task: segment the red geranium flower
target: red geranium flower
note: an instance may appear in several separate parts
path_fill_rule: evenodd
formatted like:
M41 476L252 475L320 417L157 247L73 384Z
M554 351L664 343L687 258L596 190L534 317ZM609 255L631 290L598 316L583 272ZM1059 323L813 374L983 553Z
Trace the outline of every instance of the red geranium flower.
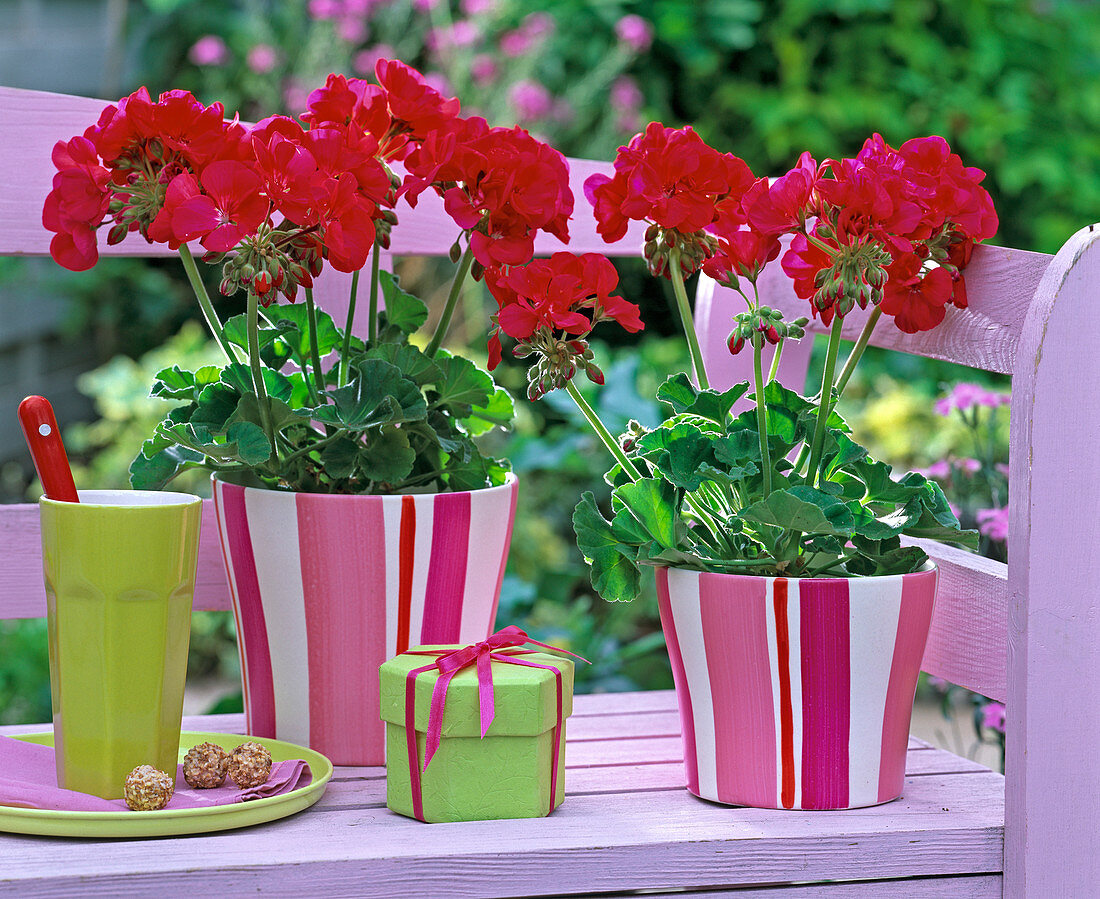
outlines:
M804 152L797 166L771 184L765 179L760 179L750 188L742 203L748 221L755 230L768 235L777 235L788 232L803 223L811 211L814 190L819 180L819 167L809 152Z
M936 267L922 274L920 261L915 255L904 255L888 267L889 279L885 286L881 307L884 313L893 316L898 329L908 333L930 330L944 320L946 304L951 301L954 289L951 275L943 267Z
M74 137L69 142L59 141L54 148L51 158L59 170L53 179L53 187L44 204L42 221L45 228L56 233L50 244L51 255L59 264L73 271L81 271L93 267L98 259L95 230L107 215L110 201L110 173L99 164L99 158L91 141L83 137Z
M201 243L206 249L217 252L225 252L233 248L245 237L253 233L266 218L269 210L268 200L260 194L261 179L252 169L240 162L220 161L211 164L203 171L200 180L205 193L186 200L178 207L172 217L172 225L176 238L181 241L188 241L202 235Z
M655 122L617 153L614 177L598 174L585 180L585 193L595 210L598 232L610 243L625 235L628 220L645 220L686 235L703 230L714 222L721 202L733 195L738 201L754 180L748 166L735 155L720 153L707 145L690 127L671 129Z
M612 293L618 282L618 275L612 263L600 254L574 254L560 251L547 259L534 260L524 267L507 271L491 270L486 271L486 283L499 306L497 320L499 328L490 337L490 369L500 362L499 330L518 340L525 340L543 328L573 336L586 334L601 320L614 320L628 331L635 332L644 328L637 306Z

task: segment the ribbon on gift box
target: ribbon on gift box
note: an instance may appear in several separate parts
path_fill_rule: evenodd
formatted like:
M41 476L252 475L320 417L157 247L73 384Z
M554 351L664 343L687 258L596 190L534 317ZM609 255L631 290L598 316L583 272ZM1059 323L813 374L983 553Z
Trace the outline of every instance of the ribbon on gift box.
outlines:
M448 688L455 674L472 665L476 666L482 739L495 719L495 703L492 673L492 661L554 671L556 682L557 714L553 738L550 784L550 811L553 810L556 792L560 737L563 720L563 683L560 669L519 658L539 651L519 648L529 643L588 662L577 654L531 639L520 627L509 625L480 642L455 650L409 650L410 655L436 656L435 662L410 671L406 677L405 722L413 809L416 819L424 820L421 781L421 769L415 724L415 684L417 676L432 670L440 672L432 691L423 767L425 772L441 742L442 724Z

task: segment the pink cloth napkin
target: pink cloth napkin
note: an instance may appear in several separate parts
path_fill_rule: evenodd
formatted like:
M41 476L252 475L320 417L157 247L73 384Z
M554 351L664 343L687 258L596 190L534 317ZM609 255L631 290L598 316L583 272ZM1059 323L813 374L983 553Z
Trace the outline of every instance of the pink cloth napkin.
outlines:
M52 747L0 736L0 805L62 811L128 811L124 799L110 800L88 794L57 787L54 751ZM288 760L274 764L268 781L256 788L240 789L228 778L222 787L198 791L189 787L183 777L182 765L177 766L175 792L167 810L218 806L278 795L307 786L312 780L312 772L304 760Z

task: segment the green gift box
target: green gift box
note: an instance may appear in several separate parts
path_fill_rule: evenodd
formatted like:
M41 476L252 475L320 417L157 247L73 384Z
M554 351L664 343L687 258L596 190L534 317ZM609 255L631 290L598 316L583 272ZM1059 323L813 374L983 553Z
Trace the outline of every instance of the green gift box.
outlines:
M387 724L387 806L397 813L433 823L546 816L564 800L565 720L572 712L573 661L545 652L504 649L492 652L491 673L494 716L483 738L480 698L486 691L473 662L455 673L445 685L438 748L425 766L433 693L441 676L435 660L464 646L419 646L388 661L380 667L381 717ZM408 727L407 698L410 673L431 666L414 676L412 721L415 738L415 762ZM415 765L419 765L421 808L417 808ZM559 716L558 676L550 667L560 672L561 691Z

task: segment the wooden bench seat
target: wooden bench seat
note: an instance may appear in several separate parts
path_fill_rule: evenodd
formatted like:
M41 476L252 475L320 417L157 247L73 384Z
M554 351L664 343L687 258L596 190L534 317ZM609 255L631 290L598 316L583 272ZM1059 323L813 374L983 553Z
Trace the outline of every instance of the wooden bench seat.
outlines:
M671 691L580 696L568 725L566 801L550 818L426 826L386 810L383 768L338 768L321 801L305 814L235 832L150 841L71 841L23 836L0 836L0 888L24 896L164 893L173 890L222 895L267 891L296 895L353 895L367 897L578 895L711 888L704 896L751 884L769 896L773 884L818 883L805 889L808 896L1001 896L1004 777L911 737L904 797L890 804L841 814L729 808L697 799L685 791L676 697ZM185 720L185 729L236 732L243 723L239 714Z
M1100 787L1092 759L1100 731L1100 477L1095 460L1100 439L1100 315L1100 231L1089 227L1072 236L1056 256L990 246L976 248L967 277L970 309L950 311L944 325L918 336L902 335L888 322L878 326L872 344L1013 375L1009 567L947 547L926 545L943 574L923 669L1007 704L1007 777L912 740L904 798L879 807L845 812L795 813L726 808L695 799L684 790L678 720L671 693L579 697L569 733L566 805L548 819L425 826L385 810L381 769L341 769L318 807L288 820L222 834L150 841L75 841L0 834L0 893L23 895L182 893L223 895L263 890L291 895L486 896L645 894L716 896L750 887L754 896L937 896L1088 897L1100 895ZM97 119L102 101L0 88L0 255L44 255L50 241L39 220L52 175L50 148ZM42 615L44 606L35 508L0 506L0 618ZM723 349L733 310L730 294L703 279L695 306L714 385L744 379L749 354L731 358ZM391 251L396 255L445 255L456 228L427 193L414 213L403 209ZM643 228L636 223L615 246L604 246L582 193L583 179L610 164L572 159L572 185L577 201L569 250L638 256ZM206 527L197 608L228 608L228 593L212 528ZM795 317L806 311L776 264L763 278L762 299ZM796 388L804 381L812 340L786 349L779 378ZM325 277L318 282L318 299L337 315L347 291L341 279ZM131 237L104 255L166 255ZM187 721L190 729L239 729L240 717ZM540 255L563 247L545 234L535 242ZM864 322L857 312L846 321L845 335L854 338Z

